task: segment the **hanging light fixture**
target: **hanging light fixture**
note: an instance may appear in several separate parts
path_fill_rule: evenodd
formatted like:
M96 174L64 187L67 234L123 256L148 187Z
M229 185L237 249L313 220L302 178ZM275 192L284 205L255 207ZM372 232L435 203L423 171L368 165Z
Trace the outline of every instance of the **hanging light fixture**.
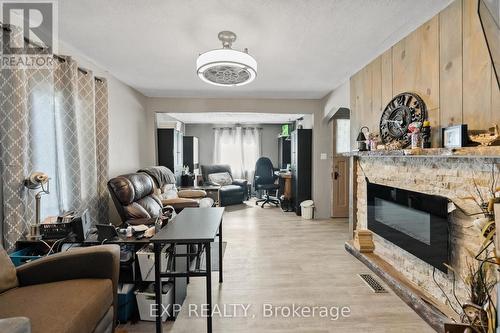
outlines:
M236 39L236 34L230 31L221 31L218 35L218 39L222 42L223 48L210 51L200 54L197 60L197 73L201 80L214 85L223 86L239 86L247 84L253 81L257 74L257 62L252 56L248 54L246 47L243 52L231 49L232 44Z

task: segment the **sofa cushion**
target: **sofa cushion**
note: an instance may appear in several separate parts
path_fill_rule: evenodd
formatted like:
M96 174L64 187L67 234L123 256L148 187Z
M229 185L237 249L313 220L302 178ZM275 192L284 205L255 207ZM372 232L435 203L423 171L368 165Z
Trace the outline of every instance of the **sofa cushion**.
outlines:
M121 207L122 208L128 219L148 218L155 217L159 216L161 212L162 208L161 200L157 197L152 195L152 196L145 197L129 205Z
M184 198L173 198L171 199L166 199L162 200L162 203L164 207L169 206L169 205L174 206L178 210L188 207L198 207L199 205L199 201L194 199Z
M232 184L232 178L229 172L221 172L219 173L213 173L208 175L208 178L209 182L214 183L219 185L224 186Z
M0 294L0 318L21 316L29 318L31 322L32 333L85 333L92 332L111 307L113 301L112 282L108 279L76 279L71 280L34 285L12 289Z
M0 293L10 289L18 286L18 281L15 267L7 253L1 245L0 247Z
M194 190L182 190L178 192L178 196L182 198L203 198L207 196L207 195L206 191L202 190L196 190L192 189Z
M208 176L211 174L215 173L228 172L232 175L231 169L229 165L221 164L216 164L212 165L200 165L202 176L204 182L208 182L209 180Z
M220 190L222 196L223 195L228 195L239 194L244 192L244 190L241 186L233 185L225 185L227 186L222 186Z

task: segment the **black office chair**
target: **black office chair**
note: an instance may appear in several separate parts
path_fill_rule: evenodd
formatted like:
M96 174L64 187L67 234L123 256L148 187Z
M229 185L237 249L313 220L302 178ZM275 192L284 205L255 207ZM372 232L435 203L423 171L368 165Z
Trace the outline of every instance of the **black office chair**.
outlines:
M266 157L262 157L257 160L255 168L254 181L254 186L255 190L264 190L265 192L264 198L256 201L257 206L261 201L262 203L261 207L263 208L265 204L273 204L277 206L281 205L280 204L280 200L276 197L272 197L269 193L274 190L276 194L280 187L279 184L274 183L278 177L274 172L274 168L270 159Z

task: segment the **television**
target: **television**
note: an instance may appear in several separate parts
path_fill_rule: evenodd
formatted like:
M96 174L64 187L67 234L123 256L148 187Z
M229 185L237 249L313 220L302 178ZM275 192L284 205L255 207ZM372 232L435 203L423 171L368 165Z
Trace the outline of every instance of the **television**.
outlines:
M500 72L500 0L479 0L478 9L478 13L483 31L486 41L493 66L494 72L499 90L500 88L500 80L499 76Z

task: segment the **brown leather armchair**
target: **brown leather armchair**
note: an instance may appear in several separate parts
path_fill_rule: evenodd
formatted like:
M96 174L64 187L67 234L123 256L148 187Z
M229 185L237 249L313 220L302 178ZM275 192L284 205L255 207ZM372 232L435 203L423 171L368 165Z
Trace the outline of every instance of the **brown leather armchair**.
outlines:
M18 279L6 290L0 293L0 318L24 317L29 319L32 333L90 333L113 332L115 327L117 308L117 285L118 281L120 253L118 245L103 245L93 247L73 249L69 251L48 256L23 265L15 269L11 262L5 261L6 255L4 249L0 248L0 259L2 270L10 271L13 275L10 279Z

